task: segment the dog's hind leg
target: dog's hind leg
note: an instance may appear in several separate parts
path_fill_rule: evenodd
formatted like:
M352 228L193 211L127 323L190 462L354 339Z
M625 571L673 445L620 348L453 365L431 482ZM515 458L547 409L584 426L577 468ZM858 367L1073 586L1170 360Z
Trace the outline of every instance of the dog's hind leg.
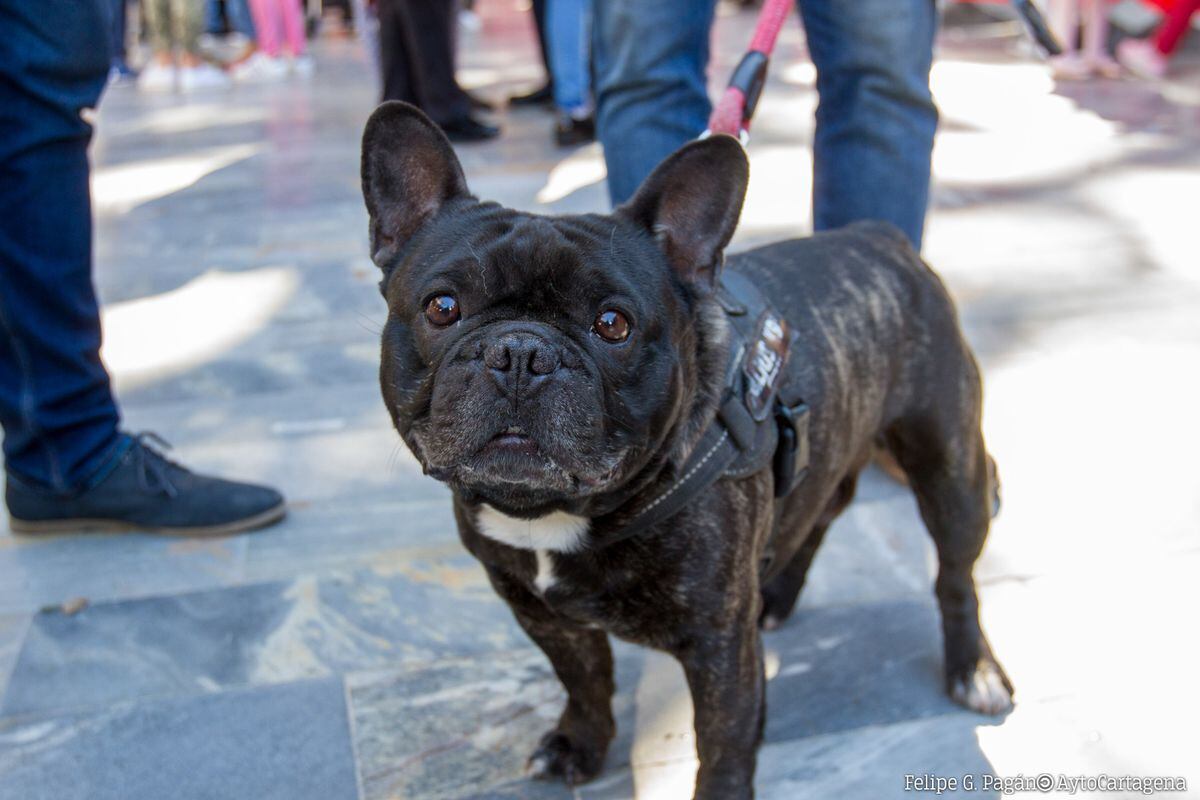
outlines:
M805 582L807 574L817 550L828 528L828 523L815 526L806 538L800 548L780 573L774 576L762 589L762 609L759 622L761 628L768 631L776 629L791 615Z
M762 588L762 609L759 620L760 627L765 630L773 630L781 625L793 611L816 553L831 523L853 499L857 482L857 472L844 477L837 485L832 497L828 500L822 513L799 548L781 572L772 577Z
M994 479L989 474L989 461L978 425L978 399L972 419L958 422L928 418L896 424L887 437L888 445L908 474L923 518L936 546L939 568L935 589L942 617L947 689L953 700L980 713L998 714L1011 709L1013 686L993 655L980 625L978 599L972 571L985 543L994 502Z

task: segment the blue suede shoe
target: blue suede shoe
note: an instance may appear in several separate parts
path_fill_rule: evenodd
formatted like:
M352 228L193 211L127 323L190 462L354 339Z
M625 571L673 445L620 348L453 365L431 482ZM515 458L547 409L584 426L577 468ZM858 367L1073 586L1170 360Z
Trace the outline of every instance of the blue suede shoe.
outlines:
M287 513L283 496L274 489L195 474L170 460L148 445L149 440L166 447L166 442L152 433L128 437L128 446L105 477L82 491L64 494L33 486L12 475L7 475L6 498L12 532L18 534L44 534L77 532L89 530L116 532L141 531L190 536L223 536L260 528L277 522Z

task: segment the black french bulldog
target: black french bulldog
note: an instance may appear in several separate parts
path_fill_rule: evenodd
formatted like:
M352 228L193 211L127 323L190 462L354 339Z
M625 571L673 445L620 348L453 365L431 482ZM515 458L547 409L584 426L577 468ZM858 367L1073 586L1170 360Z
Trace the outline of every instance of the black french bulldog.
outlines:
M895 229L881 224L860 224L731 256L727 270L748 277L778 310L774 333L791 328L790 353L760 353L780 393L802 396L808 408L808 467L793 489L771 463L736 475L725 471L699 491L675 492L706 467L701 452L728 405L730 376L745 357L729 322L737 312L721 285L725 249L737 224L748 179L748 163L738 141L721 135L688 144L664 161L630 201L610 215L539 216L476 200L448 141L424 115L403 103L387 103L376 109L363 134L362 176L373 255L390 312L382 337L381 390L398 432L429 474L451 485L461 538L530 637L545 651L569 695L566 709L529 760L533 773L579 783L598 775L615 728L610 706L615 684L608 634L671 653L681 661L693 696L699 761L696 798L750 798L765 709L759 626L774 627L790 614L822 536L853 496L856 478L878 445L894 455L908 477L937 550L947 689L955 701L982 713L1001 713L1011 706L1012 687L981 632L973 570L988 531L994 485L980 429L981 379L944 286ZM667 518L645 522L652 506L689 495ZM736 427L727 421L723 448Z

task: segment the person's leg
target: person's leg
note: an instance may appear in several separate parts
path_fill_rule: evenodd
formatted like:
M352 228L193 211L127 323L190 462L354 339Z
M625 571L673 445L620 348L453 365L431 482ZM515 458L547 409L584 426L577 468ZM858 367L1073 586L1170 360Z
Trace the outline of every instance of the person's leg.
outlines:
M406 42L416 57L412 62L416 66L414 83L419 101L418 105L433 121L443 126L469 117L470 107L468 98L458 85L456 81L453 36L456 10L453 0L403 0L413 35Z
M1118 78L1121 73L1121 68L1108 52L1109 27L1108 18L1110 7L1108 0L1084 0L1084 9L1086 13L1086 22L1083 34L1083 50L1084 60L1089 72L1107 78Z
M380 67L380 52L378 10L378 3L372 4L369 8L366 0L352 0L355 31L374 71L378 74Z
M704 131L711 108L707 92L706 69L709 56L709 37L716 0L601 0L594 5L593 52L598 133L606 156L610 197L614 205L626 201L661 159Z
M554 99L559 109L571 114L589 113L592 105L590 86L590 34L589 3L585 0L548 0L547 13L548 38L551 68L557 79L554 85Z
M524 106L537 106L549 104L553 101L553 75L550 63L546 21L546 0L531 0L532 8L538 41L538 48L545 71L546 79L542 85L532 91L510 97L509 101L511 105L519 107Z
M282 24L283 36L285 43L290 55L297 57L304 55L307 43L304 18L299 3L294 0L276 0Z
M1069 56L1077 53L1077 46L1081 18L1080 9L1081 0L1051 0L1049 11L1049 22L1063 49L1063 55Z
M268 56L274 58L279 56L282 46L281 35L274 12L271 0L248 0L256 33L259 50Z
M170 0L143 0L142 4L145 18L147 36L156 61L161 64L170 63L173 57L173 49L171 31L171 16L169 6Z
M540 54L547 74L548 82L552 83L553 75L549 52L548 31L546 20L546 12L547 0L532 0L532 10L538 37Z
M171 463L147 444L147 437L120 434L118 413L100 355L100 318L91 276L91 216L87 148L92 130L80 112L96 105L109 70L108 11L103 0L0 0L0 137L0 425L4 429L5 498L13 534L60 533L91 528L115 530L162 530L177 533L229 534L272 523L285 515L284 498L272 489L205 477Z
M225 8L229 23L232 29L254 42L257 37L247 0L226 0Z
M172 0L171 8L172 26L172 36L179 50L181 59L186 66L195 66L201 62L198 44L199 37L203 33L204 17L204 0Z
M407 21L403 0L378 0L381 95L381 101L396 100L416 104L416 97L412 85L408 36L405 28Z
M98 307L91 276L91 221L87 149L92 130L80 110L96 106L109 69L108 14L101 4L66 0L0 0L0 136L0 423L3 427L6 470L31 483L60 490L75 489L88 481L111 460L120 444L118 413L99 354L101 335Z
M929 193L931 154L938 116L928 85L937 16L934 0L800 0L811 55L816 67L819 98L814 146L813 209L815 230L836 228L857 220L872 219L892 222L905 232L915 247L920 247Z
M111 39L112 67L123 73L128 73L126 38L126 23L127 11L126 6L127 0L110 0L110 6L112 14L110 29Z
M204 6L204 31L209 34L218 35L224 33L224 27L219 0L203 0Z

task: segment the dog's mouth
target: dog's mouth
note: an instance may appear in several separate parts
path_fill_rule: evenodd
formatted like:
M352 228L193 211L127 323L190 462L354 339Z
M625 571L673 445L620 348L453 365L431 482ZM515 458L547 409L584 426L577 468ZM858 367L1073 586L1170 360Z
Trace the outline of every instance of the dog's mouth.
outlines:
M625 450L589 458L580 448L563 448L522 426L510 424L493 432L467 453L446 452L425 462L426 473L509 513L544 507L557 507L564 503L574 502L609 489L618 477L624 460Z
M517 426L509 426L495 435L481 450L481 454L535 457L539 455L538 443L521 428Z

